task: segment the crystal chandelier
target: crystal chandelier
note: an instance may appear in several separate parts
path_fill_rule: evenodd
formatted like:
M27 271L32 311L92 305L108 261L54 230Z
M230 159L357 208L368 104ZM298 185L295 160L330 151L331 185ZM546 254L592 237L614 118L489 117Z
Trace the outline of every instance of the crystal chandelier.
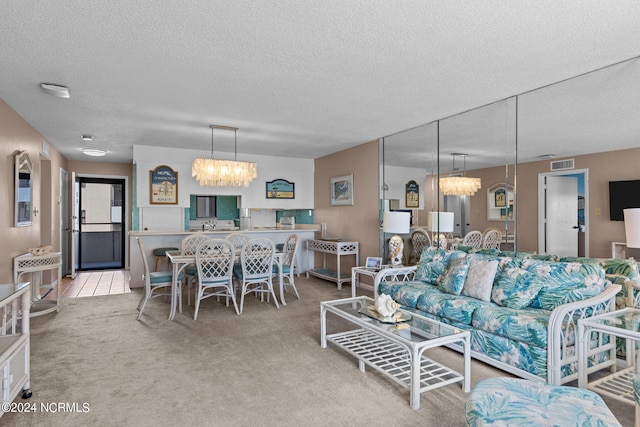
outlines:
M466 170L466 158L467 154L459 153L453 153L453 169L455 172L455 156L462 156L464 159L463 176L454 176L444 177L439 179L439 188L444 195L452 195L463 196L475 194L481 187L481 179L479 178L465 177L464 174Z
M211 158L197 158L192 161L192 174L201 186L222 187L248 187L252 180L257 177L257 166L255 162L249 162L237 161L237 128L217 125L210 125L212 130L211 143ZM235 160L219 160L213 158L213 137L214 129L234 130L235 156Z

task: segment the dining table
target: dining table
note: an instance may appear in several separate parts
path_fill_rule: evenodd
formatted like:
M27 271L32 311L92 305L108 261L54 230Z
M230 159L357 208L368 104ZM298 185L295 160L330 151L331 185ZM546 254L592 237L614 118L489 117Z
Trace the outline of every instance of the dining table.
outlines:
M177 306L179 297L178 293L181 288L180 283L180 275L188 265L196 263L196 254L183 254L182 251L173 251L166 251L166 255L171 263L172 265L172 282L169 320L174 320L177 309ZM282 266L283 258L283 252L276 252L274 258L274 265L276 265L278 270L278 277L280 297L282 305L286 305L284 296L283 275L283 270ZM238 252L235 256L235 262L240 264L240 253Z

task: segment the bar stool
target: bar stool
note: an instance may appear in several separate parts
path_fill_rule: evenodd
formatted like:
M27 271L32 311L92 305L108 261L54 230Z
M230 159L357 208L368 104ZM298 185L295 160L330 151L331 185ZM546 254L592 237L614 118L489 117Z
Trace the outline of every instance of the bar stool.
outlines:
M167 262L168 266L168 260L166 254L167 251L178 251L181 249L174 247L162 247L154 249L152 253L155 258L155 271L159 271L161 266L163 262Z

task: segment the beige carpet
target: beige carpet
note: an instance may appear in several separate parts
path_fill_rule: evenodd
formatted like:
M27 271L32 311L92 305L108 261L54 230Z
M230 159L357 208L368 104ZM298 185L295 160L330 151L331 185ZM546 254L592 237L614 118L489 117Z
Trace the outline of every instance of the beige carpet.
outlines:
M197 321L192 321L192 308L187 305L174 321L167 321L169 305L158 299L151 302L141 321L135 321L139 290L129 294L64 300L61 312L32 319L32 398L26 402L18 398L16 402L77 404L81 411L85 403L89 411L74 413L67 412L7 414L0 419L0 426L165 426L188 425L243 426L344 426L348 425L395 426L464 426L464 394L459 384L422 394L420 410L410 409L408 391L373 370L361 374L353 357L331 346L323 350L319 344L319 301L350 297L350 287L338 291L334 284L317 279L306 280L302 277L297 281L302 301L288 293L288 305L277 310L273 304L249 298L242 316L214 300L204 302ZM462 356L447 349L435 349L426 355L458 369L462 368ZM472 365L472 386L483 378L506 375L475 360ZM609 405L623 425L633 425L633 407L614 403Z

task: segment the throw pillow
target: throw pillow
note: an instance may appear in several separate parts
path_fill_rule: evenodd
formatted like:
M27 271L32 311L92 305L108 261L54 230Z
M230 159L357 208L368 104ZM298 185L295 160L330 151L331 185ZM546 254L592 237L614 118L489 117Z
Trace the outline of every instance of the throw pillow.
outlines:
M471 261L461 294L485 301L490 301L491 297L491 293L495 277L498 271L498 260L482 260L474 257Z
M538 294L543 284L541 281L534 280L535 274L520 268L507 268L500 275L493 289L491 300L501 306L516 309L520 309L526 307Z
M418 280L429 284L436 285L440 276L443 275L446 269L445 258L446 251L443 249L431 247L427 247L423 251L420 261L417 266L414 278Z
M461 257L459 258L455 258L451 260L445 274L441 278L438 284L438 289L443 292L455 295L459 295L464 285L467 274L469 269L470 261L469 257Z

